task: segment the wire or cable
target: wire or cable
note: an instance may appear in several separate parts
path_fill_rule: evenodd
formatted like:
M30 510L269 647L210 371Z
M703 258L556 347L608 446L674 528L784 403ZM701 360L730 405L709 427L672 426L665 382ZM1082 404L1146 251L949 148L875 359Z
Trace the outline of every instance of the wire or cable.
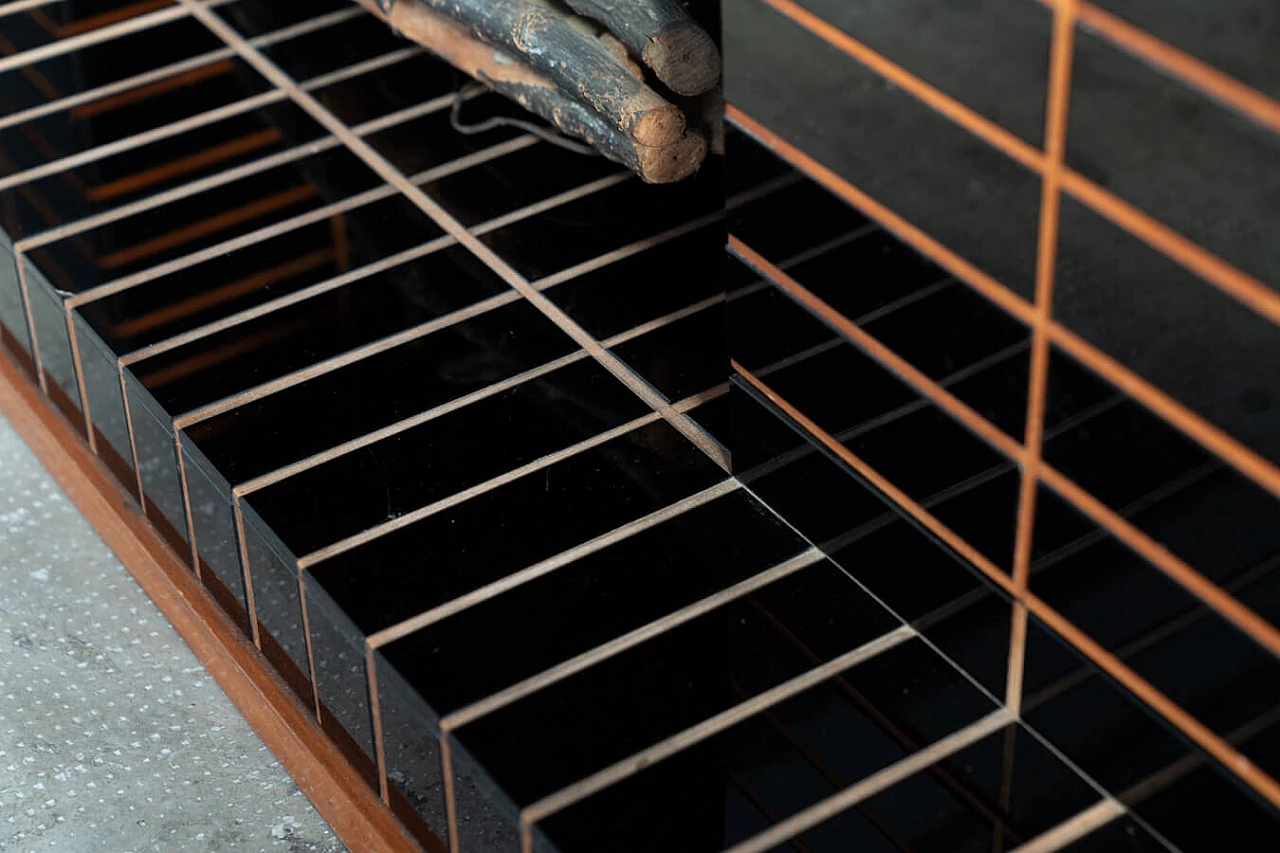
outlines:
M464 100L489 89L482 84L472 83L459 89L455 94L450 116L450 123L454 130L465 135L477 135L503 126L521 129L550 144L555 145L571 152L586 156L600 156L599 152L589 146L575 141L548 127L519 119L508 117L496 116L474 124L463 124L461 120L461 108Z

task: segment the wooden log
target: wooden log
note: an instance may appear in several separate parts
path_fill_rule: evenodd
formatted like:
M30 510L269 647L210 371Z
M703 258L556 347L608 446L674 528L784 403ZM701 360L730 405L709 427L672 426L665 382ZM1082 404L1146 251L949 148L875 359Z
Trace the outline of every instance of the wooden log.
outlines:
M613 34L606 31L597 35L598 39L615 58L634 76L640 79L644 78L644 70L632 56L627 46Z
M677 104L685 114L690 127L698 132L707 140L709 153L725 155L725 133L724 120L726 105L722 87L718 87L701 95L689 97L673 96L673 102Z
M573 10L604 25L653 71L658 78L676 94L690 96L702 94L714 88L719 82L722 71L722 61L714 40L675 0L565 0Z
M388 14L380 9L379 0L358 0L363 6L386 20L393 29L436 54L455 67L551 123L563 133L585 141L608 158L634 171L644 180L651 183L668 183L684 179L695 171L706 155L707 145L701 133L694 131L683 134L672 143L664 146L643 146L624 135L604 118L562 92L553 82L501 51L474 38L458 23L429 9L417 0L397 0Z
M546 77L566 93L592 109L641 146L660 148L679 142L687 127L683 112L625 69L601 42L575 24L563 13L539 0L417 0L431 9L465 25L473 36L509 52ZM392 4L393 9L404 0Z

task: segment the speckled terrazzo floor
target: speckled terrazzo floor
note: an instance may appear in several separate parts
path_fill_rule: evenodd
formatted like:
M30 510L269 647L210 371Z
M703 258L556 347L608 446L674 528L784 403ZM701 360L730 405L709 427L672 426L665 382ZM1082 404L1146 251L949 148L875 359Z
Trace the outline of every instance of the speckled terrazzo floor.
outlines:
M4 420L0 418L0 851L230 851L278 851L326 853L345 849L186 646Z

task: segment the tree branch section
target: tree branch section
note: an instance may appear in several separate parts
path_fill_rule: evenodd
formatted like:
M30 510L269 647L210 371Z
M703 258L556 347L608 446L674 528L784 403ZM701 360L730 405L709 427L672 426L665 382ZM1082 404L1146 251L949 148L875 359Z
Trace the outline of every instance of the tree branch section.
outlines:
M481 83L549 122L563 134L585 141L608 158L629 168L651 183L670 183L690 176L707 156L709 136L713 147L723 146L718 113L721 59L713 40L674 0L566 0L576 15L545 0L356 0L403 36L422 46ZM644 69L648 69L684 108L667 99L646 81Z

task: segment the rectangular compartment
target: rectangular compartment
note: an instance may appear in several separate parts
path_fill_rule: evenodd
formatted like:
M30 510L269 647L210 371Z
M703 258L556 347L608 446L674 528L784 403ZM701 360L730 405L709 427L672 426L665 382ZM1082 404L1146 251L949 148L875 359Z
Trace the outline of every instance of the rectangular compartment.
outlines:
M8 352L16 357L30 359L31 351L27 314L20 284L11 239L0 227L0 341Z
M133 449L124 403L122 378L117 356L101 339L76 311L72 313L72 318L76 334L80 370L83 376L90 422L94 431L96 453L128 491L137 495L137 475L134 468Z
M308 707L313 707L315 698L311 683L311 664L296 561L251 508L241 504L242 523L239 532L244 541L246 583L252 587L260 646L265 656Z
M172 420L130 372L125 372L125 389L139 474L147 516L166 540L188 565L192 562L186 514L186 502L179 468Z
M202 580L226 612L247 633L251 633L248 615L249 603L236 528L231 487L196 448L183 435L181 450L191 516L195 557Z

